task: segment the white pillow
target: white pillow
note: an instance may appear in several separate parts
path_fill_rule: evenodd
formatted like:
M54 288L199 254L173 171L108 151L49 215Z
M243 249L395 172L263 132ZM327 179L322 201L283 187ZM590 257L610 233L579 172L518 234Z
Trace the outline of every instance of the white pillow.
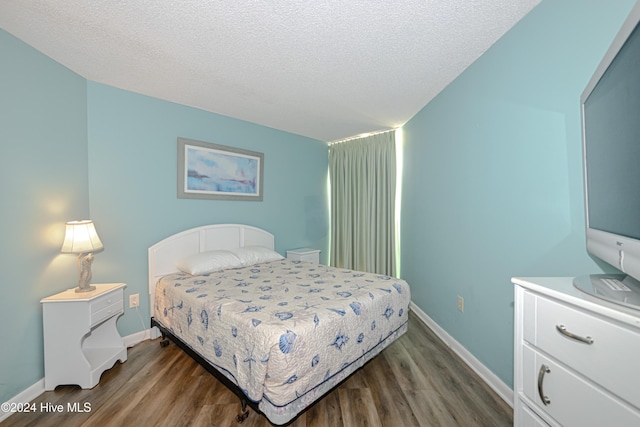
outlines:
M278 253L265 247L259 246L247 246L231 250L241 261L243 266L248 266L256 264L284 259L284 257Z
M232 252L225 250L212 250L188 256L180 260L176 263L176 267L183 272L193 275L200 275L231 268L237 268L242 266L241 260Z

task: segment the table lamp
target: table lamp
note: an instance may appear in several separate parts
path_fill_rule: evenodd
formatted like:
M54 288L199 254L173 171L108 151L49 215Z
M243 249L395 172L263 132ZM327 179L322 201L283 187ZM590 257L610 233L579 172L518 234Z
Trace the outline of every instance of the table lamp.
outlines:
M87 292L95 290L95 286L88 285L92 277L91 268L93 260L93 252L103 249L103 245L98 236L94 225L91 220L67 221L65 237L61 250L62 253L78 253L78 264L79 274L78 287L74 292Z

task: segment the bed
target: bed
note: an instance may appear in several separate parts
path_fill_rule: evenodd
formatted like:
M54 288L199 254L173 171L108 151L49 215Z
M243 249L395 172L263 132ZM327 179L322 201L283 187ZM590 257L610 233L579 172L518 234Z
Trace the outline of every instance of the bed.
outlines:
M149 248L149 284L151 325L156 338L160 333L176 343L240 397L243 413L237 417L239 422L247 417L246 405L265 415L272 424L285 425L407 331L410 291L408 284L402 280L390 277L286 259L274 251L274 236L265 230L241 224L217 224L190 229L166 238Z

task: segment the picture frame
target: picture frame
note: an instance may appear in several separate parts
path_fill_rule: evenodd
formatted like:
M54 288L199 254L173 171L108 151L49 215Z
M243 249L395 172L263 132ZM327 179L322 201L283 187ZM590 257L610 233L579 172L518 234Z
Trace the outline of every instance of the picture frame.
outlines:
M263 201L263 183L264 157L263 153L217 144L183 138L178 137L178 165L177 198Z

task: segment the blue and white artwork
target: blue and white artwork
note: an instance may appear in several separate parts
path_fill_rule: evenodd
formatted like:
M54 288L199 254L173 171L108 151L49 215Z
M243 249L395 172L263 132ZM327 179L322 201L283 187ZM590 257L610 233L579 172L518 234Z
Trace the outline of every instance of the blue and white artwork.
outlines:
M209 198L224 198L249 199L262 198L261 185L263 154L213 144L201 143L196 141L180 140L182 157L179 161L181 188L179 195L186 197Z
M195 191L252 194L258 194L258 185L259 159L241 155L227 154L219 150L204 149L199 147L187 147L187 191Z

